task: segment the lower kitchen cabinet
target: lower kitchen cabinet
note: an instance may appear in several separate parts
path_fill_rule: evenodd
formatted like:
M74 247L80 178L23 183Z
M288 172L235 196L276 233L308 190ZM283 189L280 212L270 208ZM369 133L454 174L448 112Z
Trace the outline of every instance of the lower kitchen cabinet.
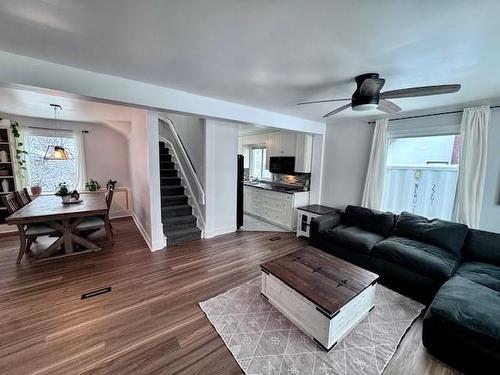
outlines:
M297 225L297 213L296 208L307 205L309 201L309 192L286 193L262 189L245 185L244 190L244 211L247 213L279 226L294 231Z

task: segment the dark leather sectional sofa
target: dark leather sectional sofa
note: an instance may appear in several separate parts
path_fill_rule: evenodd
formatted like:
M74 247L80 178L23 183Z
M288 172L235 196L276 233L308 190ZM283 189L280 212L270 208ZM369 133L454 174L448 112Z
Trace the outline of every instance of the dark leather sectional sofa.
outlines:
M400 215L349 205L344 212L320 217L311 221L311 241L312 245L350 262L378 273L382 282L417 300L429 304L423 321L423 343L429 351L466 373L489 373L494 368L500 374L500 234L469 229L466 225L436 219L432 220L405 212Z

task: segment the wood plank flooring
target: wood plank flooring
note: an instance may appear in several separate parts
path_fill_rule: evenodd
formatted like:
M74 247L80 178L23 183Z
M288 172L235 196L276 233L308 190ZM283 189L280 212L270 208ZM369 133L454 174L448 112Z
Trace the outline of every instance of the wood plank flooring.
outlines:
M239 285L259 275L259 264L298 249L305 243L290 233L256 232L238 232L208 240L203 240L151 253L131 219L114 221L115 245L98 253L33 264L24 261L19 265L15 264L18 246L17 235L0 236L0 374L148 374L152 373L173 374L240 374L241 370L197 304ZM417 321L406 335L398 351L386 370L385 374L456 374L427 353L421 343L421 321ZM85 292L112 286L112 292L83 300L79 297ZM269 241L278 235L280 240Z

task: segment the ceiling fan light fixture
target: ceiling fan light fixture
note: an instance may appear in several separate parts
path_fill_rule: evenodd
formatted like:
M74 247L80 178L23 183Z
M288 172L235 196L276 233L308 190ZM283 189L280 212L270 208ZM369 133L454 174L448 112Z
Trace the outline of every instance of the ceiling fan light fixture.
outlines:
M355 106L352 106L352 109L356 111L367 111L372 110L377 108L378 104L372 103L367 103L365 104L359 104Z

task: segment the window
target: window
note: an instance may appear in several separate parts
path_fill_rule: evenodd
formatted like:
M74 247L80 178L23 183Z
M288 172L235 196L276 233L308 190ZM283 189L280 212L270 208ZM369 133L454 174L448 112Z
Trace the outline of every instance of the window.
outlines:
M250 177L261 179L271 179L272 175L267 168L267 153L265 147L254 147L250 149Z
M447 220L451 219L457 185L461 137L457 135L442 135L438 136L403 138L389 138L389 145L382 203L382 209L398 213L405 211L428 217L436 217Z
M75 151L75 140L70 132L67 136L50 136L49 133L44 134L37 131L26 135L26 143L28 154L29 169L28 174L28 179L31 185L37 184L41 185L44 192L54 192L57 184L61 182L67 182L73 188L77 188L77 179ZM47 161L43 159L49 145L60 145L68 149L72 158L69 160L53 160Z

